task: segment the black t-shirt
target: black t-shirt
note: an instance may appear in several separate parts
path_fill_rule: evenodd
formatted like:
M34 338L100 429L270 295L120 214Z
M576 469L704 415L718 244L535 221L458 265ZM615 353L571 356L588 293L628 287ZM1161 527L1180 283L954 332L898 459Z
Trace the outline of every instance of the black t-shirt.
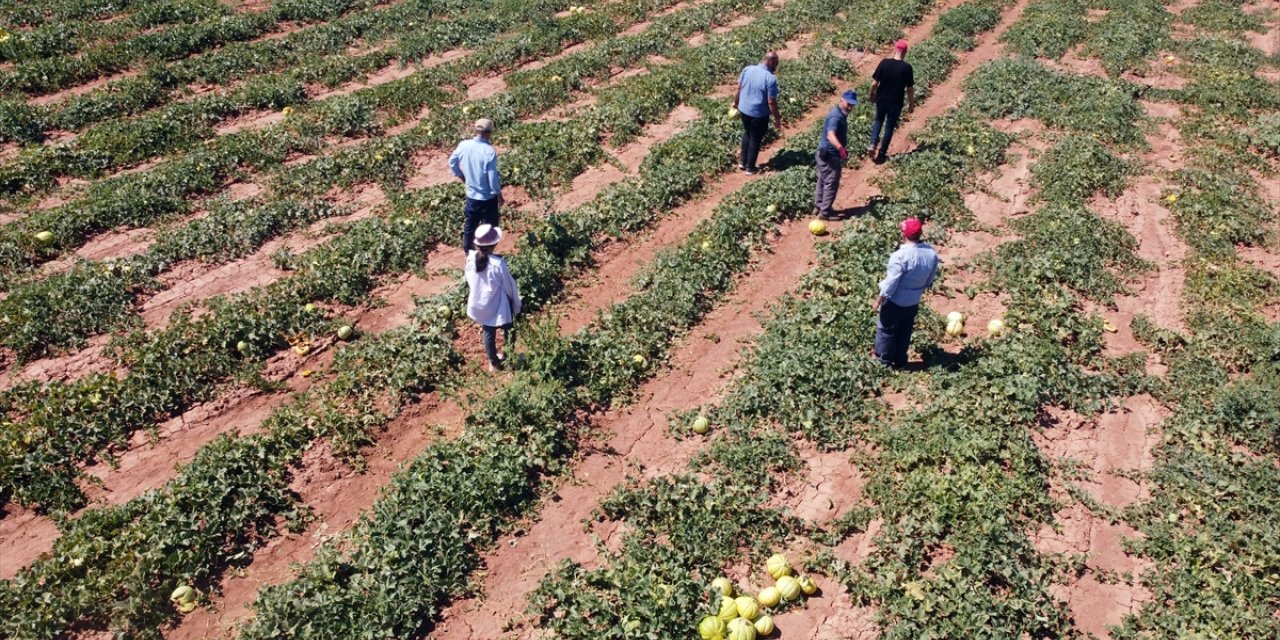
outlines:
M914 86L914 76L912 66L904 61L891 58L886 58L881 61L873 74L873 79L880 83L876 93L876 104L899 106L903 104L906 88Z

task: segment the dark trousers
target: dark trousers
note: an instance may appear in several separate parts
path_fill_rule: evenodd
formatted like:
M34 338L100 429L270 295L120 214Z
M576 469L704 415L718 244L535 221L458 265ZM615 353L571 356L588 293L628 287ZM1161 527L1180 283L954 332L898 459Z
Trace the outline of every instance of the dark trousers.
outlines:
M837 152L825 149L819 149L816 154L817 180L814 199L814 206L820 214L830 215L840 184L843 167L843 162Z
M490 364L497 368L502 367L502 361L498 359L498 354L496 346L496 336L498 329L503 329L504 348L509 351L514 347L516 334L512 324L508 323L499 327L482 326L483 334L483 343L486 355Z
M473 242L476 228L481 224L499 225L499 209L496 197L489 200L475 200L467 197L464 209L465 218L462 236L462 245L464 252L470 252L473 247Z
M874 347L877 358L884 364L897 367L904 367L907 363L907 355L918 309L918 305L903 307L886 300L880 306Z
M745 114L741 114L744 129L741 146L741 163L744 168L750 171L757 170L757 160L764 137L768 129L769 116L753 117Z
M895 130L899 121L903 104L884 104L876 103L875 118L872 126L870 147L874 150L878 149L877 154L880 158L886 156ZM883 140L881 140L881 133L883 127Z

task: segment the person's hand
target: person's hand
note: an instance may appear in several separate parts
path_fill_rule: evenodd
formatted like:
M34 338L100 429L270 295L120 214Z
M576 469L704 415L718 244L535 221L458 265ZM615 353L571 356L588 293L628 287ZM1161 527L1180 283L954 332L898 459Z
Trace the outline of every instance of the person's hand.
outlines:
M872 305L873 311L878 311L881 305L883 298L878 293L875 297Z
M913 112L915 108L915 104L914 101L909 101L907 107L907 112L909 113Z
M783 124L780 116L775 116L774 119L775 128L779 130L783 129Z
M848 151L846 147L839 147L839 155L842 160L848 160Z
M502 206L504 204L504 200L503 196L501 192L499 192L496 197L496 203L498 206Z

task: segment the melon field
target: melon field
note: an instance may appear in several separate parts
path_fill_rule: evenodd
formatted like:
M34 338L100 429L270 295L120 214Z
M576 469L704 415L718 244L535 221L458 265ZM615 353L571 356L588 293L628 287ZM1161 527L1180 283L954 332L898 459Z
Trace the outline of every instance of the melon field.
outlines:
M585 640L1280 639L1280 4L1252 0L8 0L0 10L0 638ZM502 246L525 300L510 368L489 374L462 275L463 185L450 174L447 157L478 117L492 118L505 188ZM875 297L903 217L919 216L944 265L920 309L909 368L893 371L871 359ZM766 136L758 176L736 169L742 122L728 115L740 69L777 50L782 126ZM884 165L866 158L871 73L900 37L909 41L918 104L901 122ZM815 149L825 115L849 87L865 99L849 112L849 157L832 222L811 226Z

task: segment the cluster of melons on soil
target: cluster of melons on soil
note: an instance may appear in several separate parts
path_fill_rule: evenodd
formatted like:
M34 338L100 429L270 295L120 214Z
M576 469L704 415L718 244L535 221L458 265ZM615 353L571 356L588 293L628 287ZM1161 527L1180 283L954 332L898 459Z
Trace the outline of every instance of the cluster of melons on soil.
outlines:
M698 626L699 637L703 640L753 640L771 635L775 629L772 617L763 611L777 606L782 602L792 602L817 592L817 585L808 577L795 575L787 559L781 554L775 554L766 561L766 570L775 581L775 585L763 588L755 598L745 594L735 597L735 588L732 582L724 577L716 578L711 584L720 595L717 612L702 619Z

